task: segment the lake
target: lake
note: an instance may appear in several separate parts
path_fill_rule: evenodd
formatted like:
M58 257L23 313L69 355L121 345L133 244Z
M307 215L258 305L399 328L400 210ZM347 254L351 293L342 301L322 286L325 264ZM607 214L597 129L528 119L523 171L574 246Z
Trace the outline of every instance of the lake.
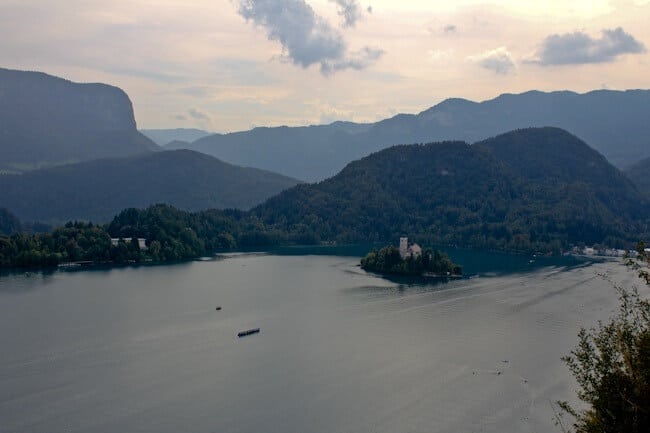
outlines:
M606 273L626 285L636 278L617 262L592 263L456 250L450 253L473 278L441 284L383 279L359 269L358 251L286 249L270 254L231 254L216 259L163 266L146 266L72 272L0 274L0 432L297 432L347 433L442 432L516 432L555 431L551 401L574 398L574 382L560 359L576 344L578 328L609 316L616 309L616 292L598 273ZM260 327L261 333L238 339L237 331Z

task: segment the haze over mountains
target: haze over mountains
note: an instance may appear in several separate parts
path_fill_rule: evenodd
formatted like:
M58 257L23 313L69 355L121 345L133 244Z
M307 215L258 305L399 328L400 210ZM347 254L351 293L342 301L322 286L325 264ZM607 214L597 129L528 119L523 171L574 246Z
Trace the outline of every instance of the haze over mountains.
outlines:
M156 203L170 204L180 209L192 211L213 208L232 208L247 209L299 182L287 177L257 169L239 167L224 163L213 157L189 150L180 150L150 153L128 157L97 160L30 171L19 175L0 175L0 203L23 221L38 221L50 223L60 223L70 220L89 220L95 222L107 222L122 210L131 207L143 208Z
M163 146L175 141L189 143L212 134L211 132L193 128L178 128L174 129L143 129L139 131L157 144Z
M172 143L169 148L187 148L210 154L233 164L263 168L307 181L318 181L335 174L349 162L391 145L451 140L461 140L472 143L509 131L522 128L552 126L568 130L588 143L615 165L623 169L650 155L650 122L646 119L650 108L650 90L609 91L599 90L583 94L565 91L545 93L533 91L515 95L506 93L494 99L478 103L462 99L449 99L416 115L403 114L371 124L358 124L350 122L336 122L329 125L292 127L256 128L252 130L228 134L214 134L190 143Z
M650 158L647 158L629 167L625 172L628 178L636 185L639 190L647 196L650 197Z
M18 71L0 68L0 170L19 171L45 166L102 158L132 155L160 150L156 144L137 131L131 101L121 89L104 84L80 84L39 72Z

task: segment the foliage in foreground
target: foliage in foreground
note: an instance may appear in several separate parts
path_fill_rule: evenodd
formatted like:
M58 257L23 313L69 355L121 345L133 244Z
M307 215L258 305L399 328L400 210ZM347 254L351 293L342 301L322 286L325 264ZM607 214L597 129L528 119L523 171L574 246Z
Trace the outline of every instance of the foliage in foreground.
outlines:
M563 358L579 385L578 398L587 404L587 409L577 411L566 402L558 403L563 411L576 417L573 426L576 433L589 433L622 432L639 433L650 431L650 301L641 297L636 288L629 290L617 286L620 296L619 313L606 323L599 322L598 326L589 330L581 329L578 336L579 340L577 347L567 356ZM650 275L648 271L649 258L645 254L643 249L644 245L640 242L638 260L628 260L628 265L638 271L640 277L650 286ZM562 425L561 418L557 418L560 426L567 431Z

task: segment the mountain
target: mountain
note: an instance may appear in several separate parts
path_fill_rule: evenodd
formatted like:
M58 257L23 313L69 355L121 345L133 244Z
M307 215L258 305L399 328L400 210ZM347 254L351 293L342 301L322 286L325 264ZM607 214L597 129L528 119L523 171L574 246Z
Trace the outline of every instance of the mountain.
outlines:
M22 228L21 224L17 217L10 212L4 208L0 208L0 235L4 234L7 235L16 232L20 231Z
M210 209L192 213L161 204L144 209L129 208L121 211L106 227L72 221L48 234L18 235L0 239L0 266L50 266L69 260L109 261L127 263L145 260L180 260L237 248L257 248L274 245L372 241L390 242L405 234L421 244L442 244L530 252L560 252L571 246L600 244L608 247L629 248L640 239L647 239L650 207L632 183L601 155L575 136L556 128L532 128L510 132L472 145L462 142L444 142L421 145L401 145L380 151L346 166L338 175L317 184L299 184L249 211ZM111 245L110 237L147 238L148 249L142 252L131 244ZM151 168L141 156L135 165L149 173ZM187 151L179 151L178 155L193 158L210 158ZM138 184L129 178L119 189ZM164 158L176 152L160 152L154 158ZM140 172L131 170L126 175L136 178ZM381 256L375 265L384 269ZM100 200L112 199L98 195Z
M650 158L647 158L633 165L626 169L625 173L629 179L633 182L642 193L649 197L650 197Z
M159 150L157 145L137 131L131 101L121 89L104 84L80 84L38 72L19 71L0 68L0 170L19 171L45 166L102 158L132 155Z
M198 140L188 145L180 143L170 143L167 148L186 148L212 155L235 164L263 168L274 167L280 173L308 181L315 181L332 175L350 161L366 155L374 150L375 146L361 145L356 138L356 131L364 131L366 126L353 124L353 128L345 127L343 123L335 123L327 126L256 128L250 131L225 134L215 134Z
M262 168L309 181L318 181L335 174L349 162L381 149L397 144L420 143L449 140L461 140L471 143L489 138L515 129L550 126L566 129L586 141L616 166L623 167L650 155L650 124L647 120L647 114L650 110L650 90L635 90L621 91L599 90L583 94L564 91L547 93L535 91L518 94L504 94L494 99L478 103L462 99L449 99L416 115L403 114L371 124L357 124L349 122L338 122L328 125L297 127L256 128L249 131L226 134L215 134L197 140L190 144L174 143L171 148L188 148L212 155L234 164Z
M192 128L178 128L174 129L142 129L139 131L160 146L165 146L171 142L177 141L190 143L204 137L213 134L210 132Z
M247 209L296 184L296 180L262 170L233 166L208 155L186 150L156 152L129 157L97 160L30 171L22 174L0 176L0 202L24 221L61 222L69 220L90 220L94 222L106 222L123 209L131 207L144 207L157 203L167 203L185 210L199 210L209 208L234 208Z
M533 128L511 132L472 145L462 142L442 142L423 145L402 145L383 150L351 163L335 176L319 183L297 185L251 210L254 215L274 230L303 234L306 240L347 242L392 240L406 234L423 243L447 244L515 250L559 251L569 245L584 242L588 244L602 243L620 246L641 235L637 223L648 215L648 206L631 182L601 155L575 136L556 128Z

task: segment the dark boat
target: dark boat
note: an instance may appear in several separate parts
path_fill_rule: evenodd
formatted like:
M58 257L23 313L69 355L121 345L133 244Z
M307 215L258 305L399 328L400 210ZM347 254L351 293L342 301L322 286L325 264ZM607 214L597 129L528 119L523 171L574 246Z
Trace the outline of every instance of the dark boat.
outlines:
M254 329L244 330L246 331L241 331L237 334L239 338L244 337L250 335L255 334L260 332L260 328L252 328Z
M216 309L216 311L219 311L223 308L221 306L217 306Z

